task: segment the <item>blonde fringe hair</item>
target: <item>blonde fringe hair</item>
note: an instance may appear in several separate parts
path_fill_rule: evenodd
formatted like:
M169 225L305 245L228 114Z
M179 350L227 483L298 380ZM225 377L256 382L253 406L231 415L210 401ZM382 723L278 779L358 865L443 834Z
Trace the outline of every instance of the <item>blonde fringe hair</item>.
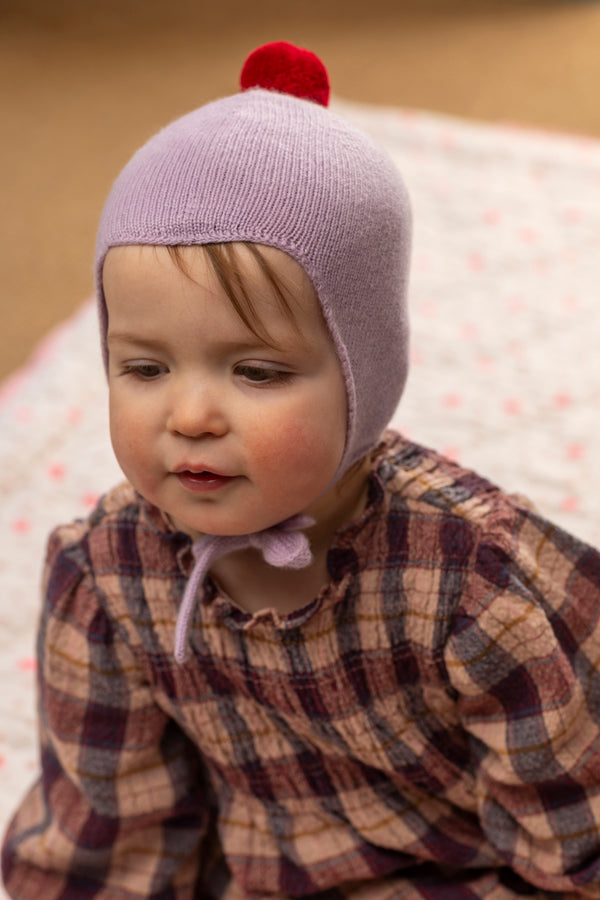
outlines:
M297 325L288 290L273 268L267 261L256 244L249 242L237 242L236 244L228 243L198 245L197 249L203 251L215 276L236 313L253 335L270 347L275 347L271 338L261 321L251 293L244 279L239 260L239 244L243 245L254 259L260 272L271 289L283 313L297 329ZM183 273L190 277L189 270L183 253L191 247L187 245L169 245L167 249L172 260Z

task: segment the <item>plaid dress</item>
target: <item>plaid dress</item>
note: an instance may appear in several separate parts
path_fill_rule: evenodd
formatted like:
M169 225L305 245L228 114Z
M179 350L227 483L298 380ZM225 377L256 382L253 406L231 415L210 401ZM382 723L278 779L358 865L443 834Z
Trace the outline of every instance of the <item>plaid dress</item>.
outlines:
M600 555L475 474L389 432L374 458L367 509L338 532L329 552L330 583L309 605L285 617L269 606L252 615L234 604L207 578L189 629L190 654L181 666L173 658L174 630L180 598L193 563L189 538L171 529L163 515L123 484L107 495L89 519L56 529L49 542L39 643L41 777L24 799L3 842L3 872L9 895L20 900L262 898L500 900L522 896L600 897Z

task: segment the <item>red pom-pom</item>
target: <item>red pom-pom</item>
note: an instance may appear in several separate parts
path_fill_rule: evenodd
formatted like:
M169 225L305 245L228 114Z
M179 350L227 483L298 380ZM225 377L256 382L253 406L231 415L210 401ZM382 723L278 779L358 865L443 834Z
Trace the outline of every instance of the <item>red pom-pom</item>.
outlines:
M262 46L253 51L247 59L243 67L240 80L242 90L257 87L289 94L297 97L314 101L323 106L327 106L329 102L330 88L327 70L321 60L313 52L295 46L287 42L274 42Z

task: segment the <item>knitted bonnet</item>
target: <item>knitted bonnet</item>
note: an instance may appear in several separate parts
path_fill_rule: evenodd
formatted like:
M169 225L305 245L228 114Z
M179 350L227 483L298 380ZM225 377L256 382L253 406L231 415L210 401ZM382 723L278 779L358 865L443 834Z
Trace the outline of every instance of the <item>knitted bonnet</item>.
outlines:
M400 399L407 373L408 331L406 301L411 229L409 201L401 179L392 161L366 134L327 108L329 87L326 69L315 55L283 42L261 47L247 59L241 77L242 92L205 105L165 127L134 155L116 180L103 211L97 239L96 276L102 340L106 362L107 315L102 286L102 270L107 251L117 245L199 245L218 242L248 241L280 248L299 262L313 283L342 366L347 394L348 413L346 443L337 478L377 443Z

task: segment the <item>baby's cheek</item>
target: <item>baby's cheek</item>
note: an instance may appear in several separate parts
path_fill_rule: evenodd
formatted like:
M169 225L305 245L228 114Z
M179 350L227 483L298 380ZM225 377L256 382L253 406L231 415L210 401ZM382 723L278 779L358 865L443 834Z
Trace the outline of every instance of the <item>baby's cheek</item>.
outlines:
M293 416L289 418L281 418L269 427L261 428L260 433L255 435L252 454L256 475L262 480L270 479L271 492L276 492L277 487L284 492L306 490L309 495L319 492L330 480L337 469L343 450L343 440L339 442L322 421L316 422Z
M253 435L252 446L252 454L254 461L262 467L269 468L274 466L277 468L289 466L307 459L316 443L313 429L308 428L298 419L280 417L274 421L265 421Z
M113 450L118 462L129 479L133 480L137 474L143 473L146 467L148 444L144 439L135 417L114 406L110 412L110 431Z

